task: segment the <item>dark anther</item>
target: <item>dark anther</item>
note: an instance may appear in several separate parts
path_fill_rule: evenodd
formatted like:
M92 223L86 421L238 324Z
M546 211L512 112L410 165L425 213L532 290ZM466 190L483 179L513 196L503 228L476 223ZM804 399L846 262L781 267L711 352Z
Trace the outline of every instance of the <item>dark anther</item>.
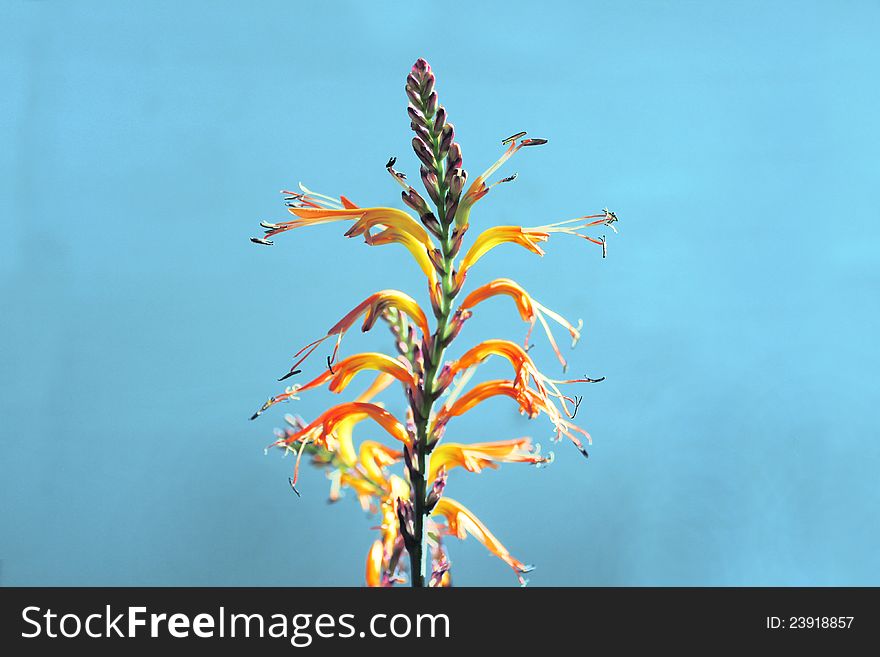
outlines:
M275 243L271 240L265 239L263 238L253 237L249 240L253 242L253 243L270 246L274 244Z
M511 175L498 181L498 184L510 182L514 181L517 177L519 173L515 173Z
M386 169L389 169L393 167L396 162L396 157L391 157L386 165Z
M331 357L327 356L326 360L328 369L329 369L330 373L335 375L335 373L332 366Z
M292 376L300 373L301 371L300 369L296 369L289 372L277 380L279 381L283 381L288 378Z
M534 347L536 343L532 343L528 345L525 350L526 353L530 352Z
M597 379L593 379L588 377L585 375L582 381L584 382L591 383L598 383L604 381L606 377L602 377Z
M521 131L505 139L501 143L502 145L506 145L526 135L528 133L525 131Z
M293 491L297 496L297 497L301 497L300 493L299 492L296 487L292 478L289 478L289 482L290 486Z
M276 224L264 221L260 221L260 226L269 231L274 230L278 228L278 225Z
M539 139L526 139L521 142L521 146L535 146L542 145L548 143L547 139L537 138Z
M575 405L574 410L571 416L570 415L571 419L574 419L578 411L580 405L583 399L583 396L578 396L577 398L576 396L574 403Z

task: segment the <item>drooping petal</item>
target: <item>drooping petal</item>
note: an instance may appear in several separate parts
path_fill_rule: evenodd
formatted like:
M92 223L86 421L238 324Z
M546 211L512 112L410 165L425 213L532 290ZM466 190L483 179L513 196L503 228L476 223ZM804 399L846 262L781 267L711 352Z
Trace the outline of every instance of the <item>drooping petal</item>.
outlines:
M535 450L529 437L510 440L465 444L447 442L439 445L431 454L428 481L436 478L441 467L448 471L456 467L462 467L473 473L479 473L485 468L497 468L499 463L523 463L538 464L547 462L553 457L543 457Z
M513 569L521 583L525 583L522 575L533 569L513 557L504 546L472 512L458 502L448 497L440 498L433 511L433 515L440 515L446 518L449 533L463 540L469 534L481 543L493 554L504 561Z
M479 235L465 254L461 262L458 276L463 277L472 266L488 252L497 246L507 243L517 244L538 255L543 256L544 252L538 244L549 239L549 233L540 230L524 228L520 226L495 226L484 231Z
M411 438L406 428L388 411L372 403L354 402L348 402L332 407L325 411L316 419L298 431L292 432L277 443L291 445L307 438L326 444L328 439L332 436L337 426L345 419L362 415L371 418L386 430L391 436L405 444L410 444Z
M325 341L334 336L338 338L329 362L335 360L342 337L363 314L364 320L361 328L363 332L369 331L381 317L384 311L390 308L394 308L408 315L424 335L430 335L430 331L425 313L414 299L405 293L395 290L383 290L368 297L347 314L329 330L325 336L308 344L298 351L294 356L297 360L290 369L289 373L282 378L286 378L297 372L297 368Z
M383 544L381 540L376 540L372 545L368 554L366 565L366 585L369 587L380 587L382 583L384 552Z

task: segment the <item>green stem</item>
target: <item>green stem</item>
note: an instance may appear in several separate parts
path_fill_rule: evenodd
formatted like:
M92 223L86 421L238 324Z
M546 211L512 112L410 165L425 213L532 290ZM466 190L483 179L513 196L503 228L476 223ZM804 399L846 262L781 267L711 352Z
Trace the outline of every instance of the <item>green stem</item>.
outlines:
M447 331L452 308L453 269L455 255L452 251L452 242L450 234L451 225L445 221L445 202L447 190L444 179L444 164L439 152L439 135L431 134L440 189L439 198L441 202L437 204L438 218L442 227L440 246L444 269L442 273L440 302L436 329L432 337L430 353L425 354L425 367L420 416L416 426L417 431L415 449L417 471L411 473L413 491L414 525L415 544L410 554L411 586L425 588L428 575L427 537L425 520L428 514L426 506L427 484L426 476L429 468L430 452L429 448L429 425L435 399L441 391L435 388L437 372L443 361L448 338Z

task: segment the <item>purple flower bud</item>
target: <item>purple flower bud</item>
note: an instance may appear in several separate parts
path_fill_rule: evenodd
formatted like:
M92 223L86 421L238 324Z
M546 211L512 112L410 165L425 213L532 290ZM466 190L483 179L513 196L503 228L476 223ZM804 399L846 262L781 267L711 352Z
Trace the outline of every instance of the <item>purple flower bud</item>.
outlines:
M417 94L420 86L419 80L412 74L408 74L406 80L406 87L408 91L410 90Z
M445 157L452 145L454 138L454 125L451 123L447 123L443 128L439 149L441 157Z
M446 157L447 170L461 168L462 162L462 155L460 145L456 142L450 146L449 151Z
M458 310L455 314L449 326L448 333L446 341L450 342L456 338L462 329L465 322L468 319L472 316L472 312L468 310Z
M430 212L420 217L423 224L431 233L437 237L441 237L442 233L442 229L439 222L436 218L434 214Z
M409 116L413 122L419 125L426 126L427 122L424 116L417 108L412 105L408 105L407 110Z
M452 237L451 250L452 253L457 254L461 248L464 236L467 230L467 226L460 229L456 227L453 231Z
M429 118L433 117L438 107L438 96L436 91L432 91L428 97L425 103L425 116Z
M447 114L445 109L443 106L439 106L434 117L434 122L433 129L435 133L439 133L442 129L443 125L445 125L447 118Z
M420 174L424 185L432 200L435 204L439 205L439 191L437 183L437 176L435 172L423 166L420 169Z
M430 212L426 202L418 193L416 190L411 187L409 189L401 192L402 199L406 205L407 205L420 215L422 215Z
M453 173L449 180L448 184L450 195L456 199L460 197L466 175L461 169L453 170Z
M424 73L430 71L430 66L427 61L423 58L418 58L414 64L412 70L414 74L420 73Z
M415 122L411 122L411 128L421 140L427 144L431 142L431 137L426 128L422 125Z
M411 86L408 81L406 88L406 93L409 101L415 105L421 104L421 99L418 93L417 88L417 83L415 86Z
M445 272L446 267L445 266L442 255L438 249L430 249L428 252L429 257L437 272L442 276Z
M446 213L445 219L447 224L451 224L455 217L456 212L458 208L458 199L451 199L447 198Z
M432 168L434 167L434 160L433 155L425 142L418 137L414 137L412 141L413 150L419 158L427 167Z
M426 498L426 512L430 512L436 505L442 496L447 480L447 473L445 467L441 467L435 480Z

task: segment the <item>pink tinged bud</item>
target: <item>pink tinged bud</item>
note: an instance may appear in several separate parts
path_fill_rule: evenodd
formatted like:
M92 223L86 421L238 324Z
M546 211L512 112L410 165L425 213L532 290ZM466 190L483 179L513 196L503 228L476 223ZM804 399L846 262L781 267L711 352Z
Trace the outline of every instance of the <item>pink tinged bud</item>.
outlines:
M431 434L428 438L427 444L427 448L430 452L439 442L442 438L445 432L446 424L443 422L436 425Z
M424 226L434 235L438 238L442 236L442 228L439 222L433 213L428 213L420 217L420 218Z
M418 94L418 90L420 86L419 80L412 74L408 74L406 81L406 88L408 92L411 91L416 94Z
M429 144L432 140L427 130L424 126L413 121L411 121L411 128L422 141Z
M428 73L422 76L421 88L420 89L422 95L425 96L429 95L434 89L435 81L435 77L433 73L429 71Z
M452 145L454 138L454 126L451 122L444 126L440 141L439 151L441 157L445 157L448 153Z
M460 145L456 142L451 145L447 154L446 158L447 170L449 171L460 168L462 164L462 155Z
M458 202L456 199L452 199L451 202L448 202L445 210L446 212L445 220L447 224L451 224L454 220L458 207Z
M459 197L463 189L467 176L466 171L459 169L451 170L451 176L447 176L448 180L448 185L450 193L455 197Z
M433 117L438 108L438 96L436 91L432 91L429 95L424 108L426 117L429 118Z
M420 216L431 212L424 199L419 195L417 191L410 187L409 189L401 192L402 199L404 203L417 212Z
M424 115L416 108L412 105L408 105L407 112L411 120L415 123L423 126L428 125Z
M438 249L430 249L428 252L429 257L437 272L442 276L445 272L445 264L442 255Z
M413 73L424 73L430 71L430 66L427 61L423 58L418 58L414 64L412 68Z
M462 329L465 322L468 319L472 316L472 312L468 310L458 310L456 313L452 321L449 326L446 342L450 342L456 338Z
M443 106L439 106L436 111L436 113L434 116L434 120L433 131L438 134L442 129L443 125L446 123L447 115L445 108Z
M421 99L417 91L418 85L414 80L411 86L408 79L406 88L405 90L409 101L415 105L421 104Z
M401 534L405 544L409 550L415 544L414 533L414 512L412 504L407 500L398 499L397 504L397 511Z
M442 289L439 282L435 284L435 294L429 295L431 297L431 301L432 309L436 317L440 317L444 314L440 305L440 301L443 296Z
M412 141L413 150L419 158L427 167L432 168L434 167L434 162L433 155L424 141L417 137L414 137Z
M448 364L445 364L438 374L435 382L435 386L438 391L442 393L453 381L454 377L454 373Z
M441 467L437 477L433 483L429 492L426 498L426 511L429 513L436 505L442 496L446 484L447 474L445 467Z

